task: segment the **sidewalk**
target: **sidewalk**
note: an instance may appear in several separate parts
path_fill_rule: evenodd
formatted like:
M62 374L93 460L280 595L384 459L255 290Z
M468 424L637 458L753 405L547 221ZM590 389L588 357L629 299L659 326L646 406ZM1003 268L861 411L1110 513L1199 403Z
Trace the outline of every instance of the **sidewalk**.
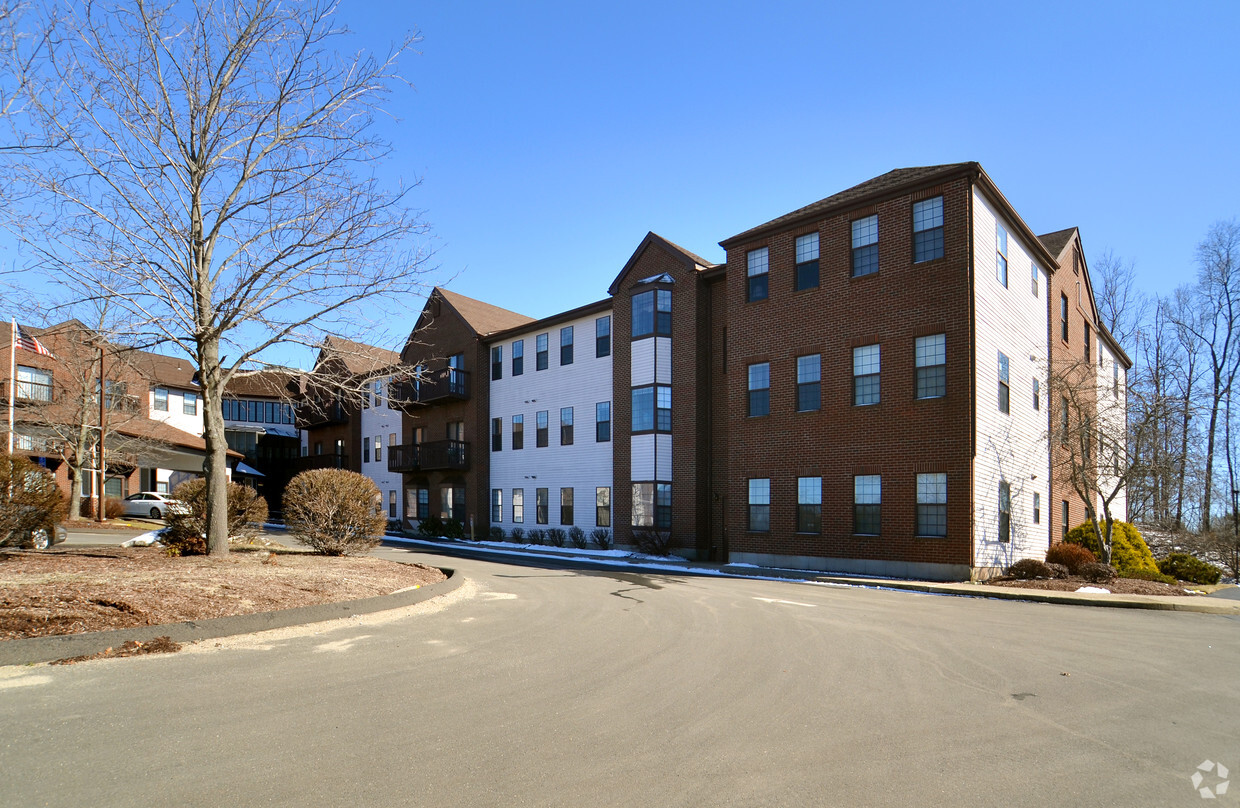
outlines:
M389 546L414 546L448 554L475 555L495 555L532 558L544 557L654 574L691 574L767 580L787 580L957 596L1000 599L1083 606L1196 612L1240 617L1240 600L1205 595L1161 596L1065 592L1005 587L966 582L948 583L844 575L813 571L689 561L681 558L643 555L618 550L606 551L513 544L504 542L443 539L418 539L387 535L383 542Z

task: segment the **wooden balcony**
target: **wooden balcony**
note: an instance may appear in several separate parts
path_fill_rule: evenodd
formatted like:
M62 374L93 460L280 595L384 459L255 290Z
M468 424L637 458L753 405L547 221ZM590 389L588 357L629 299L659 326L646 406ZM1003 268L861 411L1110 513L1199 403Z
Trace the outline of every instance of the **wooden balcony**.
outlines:
M421 379L398 382L392 385L394 402L399 405L408 405L417 404L428 405L448 401L465 401L470 399L470 374L466 371L451 367L430 371L424 371Z
M469 443L462 441L444 440L388 447L388 471L395 472L439 471L450 470L469 470Z

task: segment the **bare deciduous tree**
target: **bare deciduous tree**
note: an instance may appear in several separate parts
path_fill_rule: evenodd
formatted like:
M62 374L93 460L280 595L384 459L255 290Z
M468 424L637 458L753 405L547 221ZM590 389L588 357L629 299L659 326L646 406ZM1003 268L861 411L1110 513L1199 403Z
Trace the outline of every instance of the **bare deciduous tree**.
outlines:
M1143 397L1140 390L1100 380L1094 365L1086 361L1058 362L1049 369L1048 382L1053 408L1049 440L1060 448L1052 453L1053 475L1068 482L1084 503L1087 517L1109 563L1115 517L1112 508L1117 500L1145 470L1145 464L1150 456L1149 445L1158 440L1159 424L1165 402Z
M51 270L77 295L111 298L142 326L144 340L159 341L191 358L199 370L204 403L209 552L227 552L225 436L220 403L228 379L263 359L263 352L281 343L319 344L324 334L349 329L363 300L372 315L419 288L427 254L409 245L426 227L406 203L408 189L387 183L379 164L391 148L375 135L374 117L389 90L398 83L397 58L412 39L385 55L343 54L336 47L349 33L336 22L335 6L323 0L258 0L249 4L204 0L153 6L142 0L88 5L60 20L60 33L30 103L30 115L49 136L63 142L54 160L28 160L25 181L54 204L49 216L24 232Z

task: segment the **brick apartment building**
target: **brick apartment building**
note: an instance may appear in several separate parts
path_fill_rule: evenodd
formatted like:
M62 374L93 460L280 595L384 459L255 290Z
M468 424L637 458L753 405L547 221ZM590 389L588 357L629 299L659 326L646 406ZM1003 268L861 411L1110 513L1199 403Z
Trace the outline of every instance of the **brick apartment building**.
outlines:
M387 468L403 475L403 520L412 527L431 514L461 521L467 534L545 525L609 526L620 545L631 544L636 530L669 531L678 552L700 558L840 571L950 579L985 576L1023 557L1040 557L1065 527L1084 520L1084 504L1055 470L1051 428L1063 414L1047 388L1051 367L1083 361L1090 382L1110 380L1120 401L1130 361L1099 321L1077 230L1035 235L977 162L893 170L722 241L726 263L714 264L650 232L608 288L609 299L538 321L440 288L431 294L400 358L403 369L418 368L417 381L393 387L404 414L401 443L388 448Z

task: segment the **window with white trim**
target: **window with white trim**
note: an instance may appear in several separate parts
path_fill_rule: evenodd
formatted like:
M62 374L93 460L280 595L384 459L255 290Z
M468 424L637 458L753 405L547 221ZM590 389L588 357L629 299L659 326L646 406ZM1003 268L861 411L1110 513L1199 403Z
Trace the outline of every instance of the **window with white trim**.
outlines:
M878 217L876 214L851 222L851 239L852 251L851 255L852 277L859 277L877 272L879 268L878 237Z

